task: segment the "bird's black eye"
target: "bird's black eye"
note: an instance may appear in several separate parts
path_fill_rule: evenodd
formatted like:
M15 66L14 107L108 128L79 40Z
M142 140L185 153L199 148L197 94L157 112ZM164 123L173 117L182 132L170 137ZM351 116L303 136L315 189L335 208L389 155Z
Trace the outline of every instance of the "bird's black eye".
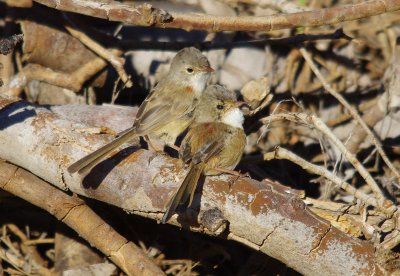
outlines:
M224 106L220 104L218 106L217 104L217 109L221 110L224 109Z
M192 69L194 68L189 68L191 67L187 68L186 67L186 71L191 74L191 72L192 74L194 70Z

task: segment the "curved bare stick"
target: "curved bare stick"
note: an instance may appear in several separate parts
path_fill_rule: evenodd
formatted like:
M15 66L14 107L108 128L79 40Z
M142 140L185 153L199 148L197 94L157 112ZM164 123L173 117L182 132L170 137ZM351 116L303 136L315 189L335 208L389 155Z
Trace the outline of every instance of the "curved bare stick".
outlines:
M142 26L149 26L167 28L176 28L188 30L205 30L210 32L229 31L268 31L299 27L319 26L339 23L345 21L355 20L388 12L396 11L400 9L400 0L377 0L367 1L362 3L329 8L325 9L286 14L279 14L263 17L246 16L238 17L225 17L200 14L186 14L168 13L159 9L154 8L150 5L146 4L133 6L126 5L115 2L106 3L93 0L35 0L35 2L63 11L68 11L125 23Z
M90 61L71 74L53 71L52 69L36 64L28 64L17 74L13 78L8 86L8 90L5 91L5 94L11 97L19 97L23 89L30 80L38 80L69 89L75 92L79 92L86 81L106 66L108 64L100 57Z
M123 270L127 275L163 275L161 269L151 261L141 249L131 242L127 240L110 227L106 222L93 211L80 199L75 196L70 196L23 169L0 160L0 188L20 197L37 206L44 209L73 229L82 237L102 252Z
M117 50L108 50L92 39L87 35L79 29L70 17L65 13L63 15L67 22L64 26L71 35L76 38L83 44L102 58L110 63L114 68L120 77L125 86L129 88L133 86L131 79L125 71L123 67L125 62L124 58L119 56L123 53Z
M355 155L348 151L345 146L333 133L326 125L321 119L314 115L310 115L303 113L282 113L271 115L261 120L265 123L269 123L273 120L279 120L284 119L296 122L305 122L313 126L330 139L330 140L340 151L353 166L364 179L367 184L369 185L375 196L378 204L381 209L390 215L392 215L397 209L393 202L385 198L383 193L379 186L368 171L365 169Z
M379 138L369 127L361 117L355 108L350 105L344 97L331 87L329 83L325 79L322 74L313 61L310 55L303 46L300 51L304 58L307 62L316 76L323 85L324 88L344 106L349 112L356 121L362 128L371 140L375 146L381 157L385 163L396 176L400 183L400 173L390 160L386 154L383 148Z
M300 166L307 171L322 176L331 181L336 185L355 197L362 200L367 204L377 207L378 205L375 198L367 195L361 191L358 190L337 176L335 174L320 166L315 165L311 163L290 151L283 148L277 148L272 152L268 152L263 155L264 160L281 159L286 159Z
M309 275L319 275L322 270L329 274L364 275L381 274L381 270L374 257L374 248L371 243L355 239L341 232L311 212L302 201L272 182L261 183L250 179L224 175L205 179L204 185L200 186L196 194L192 208L173 216L171 223L191 230L236 240L283 262L300 272ZM177 159L155 154L145 150L131 147L119 152L95 167L89 175L82 179L79 175L69 175L66 170L67 166L90 151L102 145L110 139L110 135L86 134L79 130L88 126L62 118L47 109L21 102L14 102L0 98L0 157L25 168L56 186L121 207L128 211L156 220L161 220L166 205L183 178L185 173ZM101 113L114 108L110 106L104 106L96 112ZM130 116L120 118L124 121L131 122ZM86 106L81 109L91 109Z

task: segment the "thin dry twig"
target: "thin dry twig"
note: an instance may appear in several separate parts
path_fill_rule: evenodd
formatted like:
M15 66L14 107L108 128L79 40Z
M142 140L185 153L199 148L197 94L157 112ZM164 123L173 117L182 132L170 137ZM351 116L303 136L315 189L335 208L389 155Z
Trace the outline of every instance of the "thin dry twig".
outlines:
M123 88L118 89L118 85L121 79L120 77L115 81L112 93L111 102L109 103L114 104L115 104L115 102L119 96L121 91Z
M310 55L303 46L300 51L304 58L310 66L312 70L327 91L339 101L348 111L357 122L364 130L375 146L380 155L386 164L396 176L400 183L400 174L399 172L392 163L387 156L383 148L379 139L364 121L358 113L356 109L351 106L343 96L338 93L330 85L325 79L322 74L313 61Z
M308 124L313 126L329 138L332 142L355 168L364 179L370 187L377 199L378 206L387 213L391 216L396 210L396 208L391 201L385 199L384 195L380 188L376 182L370 174L360 162L353 153L347 150L345 146L334 134L325 124L321 119L314 115L310 115L303 113L292 114L290 113L281 113L279 114L275 114L268 117L262 119L263 123L269 123L272 121L286 119L295 122L305 122Z
M54 238L40 238L42 239L31 240L25 241L24 244L27 245L44 244L54 244L55 241Z
M31 79L45 82L54 85L69 89L75 92L79 92L82 88L85 82L105 67L108 64L100 57L90 61L71 74L57 72L49 68L47 68L37 64L28 64L16 75L10 83L8 88L5 92L5 94L13 97L18 97L23 89Z
M133 85L128 75L124 70L123 66L125 62L124 58L119 57L111 51L106 49L92 39L79 29L69 16L64 13L64 18L67 20L68 24L63 25L71 35L76 38L91 50L102 58L110 63L114 67L121 79L125 86L129 88Z
M33 244L29 244L30 241L26 235L14 224L7 224L6 227L17 236L21 241L22 242L21 247L22 251L24 254L28 254L32 257L35 262L44 267L45 266L45 262L36 248L37 247L29 246Z
M273 96L273 94L269 94L263 99L261 103L258 107L254 109L249 112L248 116L253 116L255 115L262 110L269 104L271 103Z
M5 244L8 249L0 247L0 259L4 260L14 267L21 275L27 275L36 274L38 275L49 276L54 274L51 271L45 267L42 259L38 252L32 247L26 246L23 241L28 239L23 232L19 230L19 228L13 224L8 224L3 227L3 234L0 240L3 244ZM20 249L15 247L15 243L11 240L6 230L7 228L14 234L21 239L22 244Z
M281 159L285 159L291 161L296 164L300 166L307 171L314 174L319 175L331 181L344 190L350 194L363 201L365 204L375 206L373 207L378 207L376 199L356 189L352 186L337 176L335 174L320 166L315 165L309 162L297 155L283 148L278 147L272 152L265 153L263 156L264 160Z

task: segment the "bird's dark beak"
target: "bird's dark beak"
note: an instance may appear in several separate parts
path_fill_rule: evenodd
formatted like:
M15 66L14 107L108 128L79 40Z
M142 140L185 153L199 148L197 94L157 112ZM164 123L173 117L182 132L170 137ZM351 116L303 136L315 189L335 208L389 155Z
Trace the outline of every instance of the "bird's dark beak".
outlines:
M243 107L244 106L249 108L249 106L246 102L242 101L236 101L234 104L235 107Z
M215 71L212 67L208 66L200 68L200 71L208 73L211 73Z

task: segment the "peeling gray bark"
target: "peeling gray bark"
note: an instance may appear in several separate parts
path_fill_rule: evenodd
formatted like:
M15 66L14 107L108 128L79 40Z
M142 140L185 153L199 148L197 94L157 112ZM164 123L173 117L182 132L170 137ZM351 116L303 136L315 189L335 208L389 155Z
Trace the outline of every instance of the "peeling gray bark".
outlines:
M99 119L97 126L103 125L112 129L128 127L133 120L132 113L119 110L112 106L94 107L96 111L91 111L92 106L46 108L31 105L22 101L16 102L0 98L0 157L26 169L61 189L69 189L76 193L121 207L127 211L153 219L160 220L166 205L184 177L186 171L178 160L165 155L156 155L133 144L120 151L115 151L114 155L97 166L87 176L71 175L65 169L73 162L112 139L109 134L97 134L81 132L89 127L84 122L92 123ZM218 177L208 177L198 190L191 208L173 217L170 223L196 231L236 240L279 260L303 274L308 275L379 275L383 273L375 260L373 244L353 238L341 232L311 212L300 199L272 182L260 182L247 178L237 179L233 176L222 175ZM71 111L64 110L71 107Z

